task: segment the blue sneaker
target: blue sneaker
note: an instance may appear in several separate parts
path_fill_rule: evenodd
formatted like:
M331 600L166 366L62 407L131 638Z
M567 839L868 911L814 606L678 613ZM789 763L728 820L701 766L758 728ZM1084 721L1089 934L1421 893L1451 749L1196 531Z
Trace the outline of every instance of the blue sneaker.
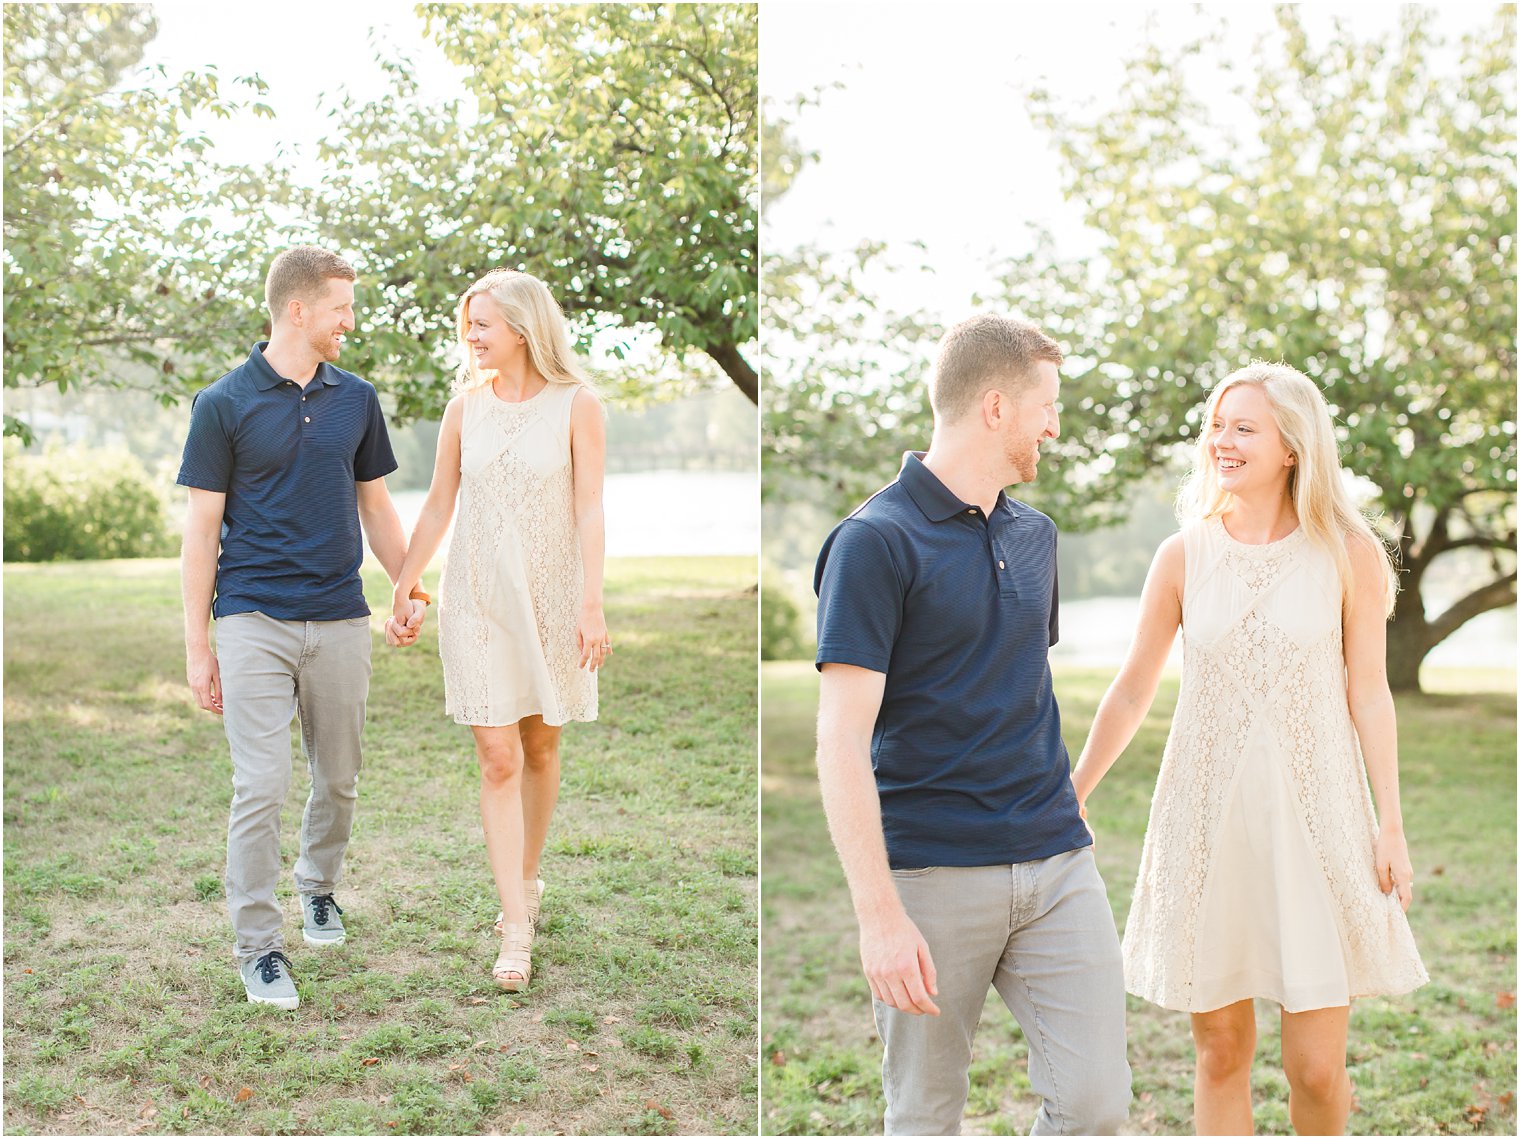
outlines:
M242 963L240 969L248 1000L253 1003L267 1004L284 1010L295 1010L300 1005L294 980L290 973L290 961L281 951L268 951L258 957Z
M342 912L331 893L302 895L303 923L303 937L308 944L319 946L333 946L343 944L346 936L344 925L339 916Z

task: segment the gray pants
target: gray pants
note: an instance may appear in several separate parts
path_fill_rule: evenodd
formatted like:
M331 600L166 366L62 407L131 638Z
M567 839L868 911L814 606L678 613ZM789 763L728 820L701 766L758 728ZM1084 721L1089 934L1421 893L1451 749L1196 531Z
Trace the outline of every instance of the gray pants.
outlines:
M1031 1134L1115 1134L1126 1119L1132 1089L1125 1049L1125 1002L1120 947L1108 898L1089 847L1031 862L980 867L937 867L892 872L905 909L927 941L937 973L939 1016L912 1015L876 1001L876 1020L884 1045L885 1134L958 1134L968 1092L972 1042L990 986L995 988L1020 1025L1028 1043L1030 1084L1042 1099Z
M240 963L283 946L283 914L273 895L281 870L280 815L292 781L290 727L293 715L299 714L303 750L312 780L304 815L294 883L301 894L332 892L338 881L355 811L361 756L360 743L370 676L371 636L368 617L331 621L287 621L252 612L217 619L216 645L223 696L224 724L231 751L234 791L229 819L226 882L228 906Z

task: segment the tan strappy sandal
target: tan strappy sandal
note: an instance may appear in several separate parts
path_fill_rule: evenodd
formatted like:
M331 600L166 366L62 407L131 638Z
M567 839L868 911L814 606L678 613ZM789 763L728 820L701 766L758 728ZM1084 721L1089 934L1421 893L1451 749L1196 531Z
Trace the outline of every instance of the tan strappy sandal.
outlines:
M493 980L498 987L507 992L521 992L527 989L531 976L531 949L533 938L533 925L526 923L505 923L502 949L492 968Z
M524 881L524 891L529 922L537 932L541 898L544 888L543 879ZM498 935L502 934L504 914L499 911L493 925L493 931Z

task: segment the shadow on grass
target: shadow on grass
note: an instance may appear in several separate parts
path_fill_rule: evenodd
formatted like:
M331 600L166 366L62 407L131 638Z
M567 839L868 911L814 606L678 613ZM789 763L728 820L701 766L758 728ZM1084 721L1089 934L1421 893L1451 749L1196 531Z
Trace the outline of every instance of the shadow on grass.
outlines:
M1403 697L1398 701L1403 809L1421 888L1410 919L1432 982L1408 997L1355 1002L1348 1060L1358 1100L1349 1125L1354 1134L1514 1134L1516 1061L1515 972L1515 700L1510 676L1485 678L1485 686L1509 691ZM880 1132L880 1056L868 992L859 971L853 913L817 796L813 760L817 673L807 661L762 665L763 933L762 1133L770 1134L856 1134ZM1176 694L1176 677L1170 677L1133 743L1089 803L1098 860L1121 929L1128 911L1150 800ZM1192 1049L1188 1017L1129 998L1128 1028L1135 1097L1127 1131L1136 1134L1191 1134ZM974 1134L1026 1134L1038 1105L1026 1078L1027 1049L1022 1034L996 997L990 997L977 1035L965 1131ZM1253 1078L1256 1124L1262 1134L1289 1134L1276 1007L1258 1001L1259 1044ZM1076 757L1112 672L1058 667L1055 682L1068 750Z
M397 652L376 641L358 819L339 891L350 939L336 950L303 946L288 876L280 891L303 1006L293 1014L247 1004L233 966L221 884L231 773L220 723L193 707L184 685L177 568L171 561L6 568L5 984L5 1120L7 1133L753 1133L756 1114L755 633L751 559L626 559L608 564L608 616L619 650L602 677L601 721L566 727L563 790L545 861L544 919L530 992L513 997L491 986L495 900L477 814L478 778L469 731L445 718L434 622L416 648ZM307 773L295 747L295 786L283 817L285 866L293 865ZM375 613L389 592L381 574L365 575Z

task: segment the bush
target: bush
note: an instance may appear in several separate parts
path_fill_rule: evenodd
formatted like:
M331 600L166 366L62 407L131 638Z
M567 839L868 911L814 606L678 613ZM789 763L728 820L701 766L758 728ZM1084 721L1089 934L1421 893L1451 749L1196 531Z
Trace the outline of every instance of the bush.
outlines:
M779 574L773 570L765 575L760 594L760 634L761 660L782 660L806 658L812 656L811 639L803 634L800 609L779 582Z
M168 556L177 552L178 540L167 528L163 503L141 464L125 451L51 447L43 455L26 455L8 438L4 456L4 560L13 561L95 560L99 559Z

